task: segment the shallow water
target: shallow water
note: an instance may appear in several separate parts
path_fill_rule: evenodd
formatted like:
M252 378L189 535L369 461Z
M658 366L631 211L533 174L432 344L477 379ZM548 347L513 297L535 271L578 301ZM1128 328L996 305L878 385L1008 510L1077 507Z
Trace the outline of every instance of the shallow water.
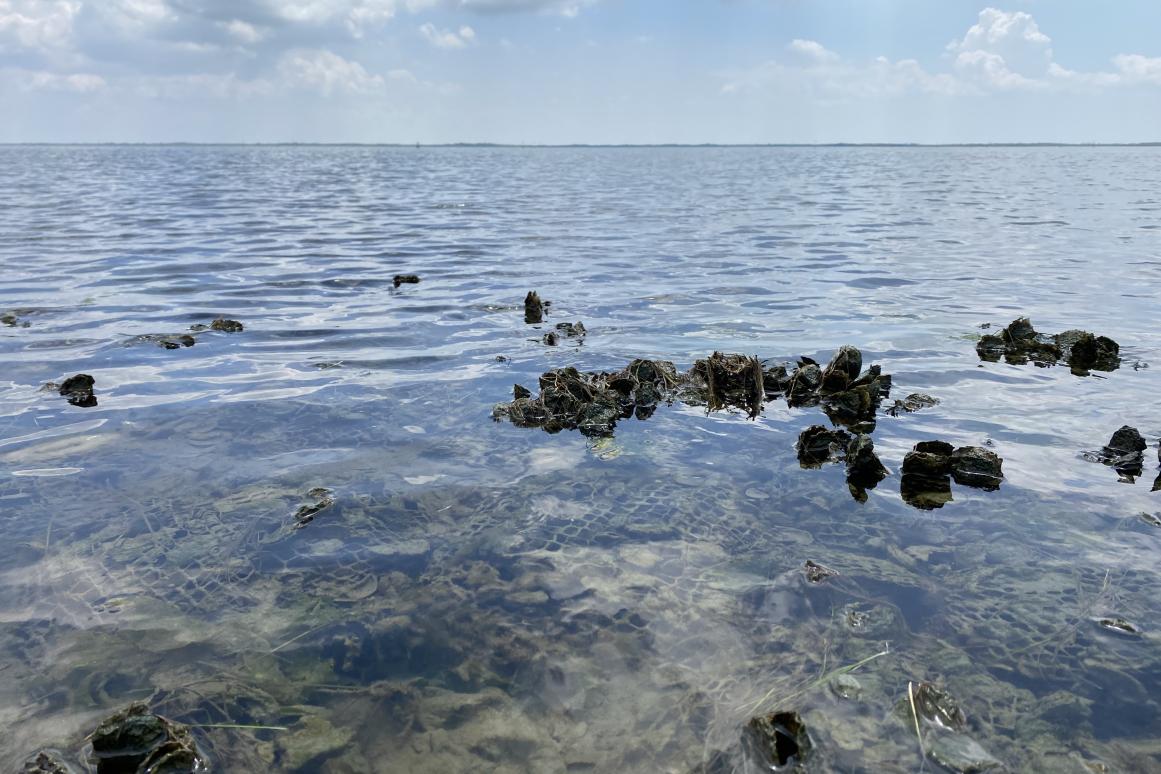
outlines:
M7 770L44 745L79 759L84 736L108 712L139 699L193 728L216 771L742 771L740 729L758 710L799 710L813 737L812 770L916 771L922 756L906 704L909 683L937 682L961 702L969 736L1013 771L1161 770L1161 529L1141 516L1156 513L1161 373L1161 154L1155 149L1071 148L570 149L0 147L0 307L29 325L0 326L0 522L8 549L0 558L0 766ZM793 445L824 414L772 400L759 418L674 404L602 441L493 423L490 408L552 366L614 371L635 357L670 358L682 369L715 350L824 361L845 343L894 376L893 398L926 391L942 402L915 414L879 417L874 446L892 474L859 503L848 493L841 466L800 469ZM1067 368L980 362L973 347L983 325L1001 326L1025 314L1043 331L1088 328L1121 342L1122 368L1079 378ZM922 512L900 499L898 468L914 442L930 438L990 447L1004 459L1005 482L995 493L954 486L952 503ZM1083 457L1128 422L1150 440L1144 475L1133 484ZM136 336L182 333L221 315L245 322L244 333L197 332L194 347L166 350ZM96 377L97 407L79 409L40 385L82 372ZM582 319L589 336L551 349L538 341L545 327ZM525 326L520 301L529 288L554 301L546 326ZM833 671L888 651L857 668L858 696L838 696ZM335 503L299 529L294 515L327 487ZM803 579L807 558L841 573L821 585ZM1136 634L1100 626L1100 618L1129 620ZM395 273L419 273L422 283L394 288Z

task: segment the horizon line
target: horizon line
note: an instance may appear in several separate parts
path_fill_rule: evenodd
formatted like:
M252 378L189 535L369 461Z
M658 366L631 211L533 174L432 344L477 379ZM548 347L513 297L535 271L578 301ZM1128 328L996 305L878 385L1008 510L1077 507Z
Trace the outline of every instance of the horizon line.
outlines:
M0 147L76 146L89 147L169 147L182 146L205 147L360 147L409 148L680 148L934 148L1025 147L1161 147L1161 141L1121 142L976 142L925 143L917 142L737 143L520 143L474 142L411 143L399 142L308 142L286 141L254 142L174 141L110 141L106 142L90 141L19 141L15 142L0 142Z

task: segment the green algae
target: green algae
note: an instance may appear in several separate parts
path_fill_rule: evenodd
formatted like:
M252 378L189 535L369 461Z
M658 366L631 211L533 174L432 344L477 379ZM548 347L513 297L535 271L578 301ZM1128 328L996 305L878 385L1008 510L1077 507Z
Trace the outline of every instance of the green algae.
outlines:
M339 756L347 747L354 735L354 730L347 728L337 728L323 716L307 715L302 718L284 734L279 734L275 746L274 762L277 766L293 771L318 768L329 758Z

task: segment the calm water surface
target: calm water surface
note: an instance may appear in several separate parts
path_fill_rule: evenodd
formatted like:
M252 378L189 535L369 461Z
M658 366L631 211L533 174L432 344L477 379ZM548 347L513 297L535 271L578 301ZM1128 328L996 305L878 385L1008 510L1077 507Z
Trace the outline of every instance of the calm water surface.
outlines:
M968 720L961 733L1012 771L1161 771L1161 530L1142 515L1161 514L1161 493L1151 493L1161 432L1161 153L1156 149L501 149L0 147L0 309L18 317L0 330L0 769L47 745L80 761L84 736L109 712L137 699L192 727L216 771L646 772L745 771L740 730L757 711L799 710L812 734L812 771L917 771L923 760L908 706L908 683L934 682L956 697ZM942 402L920 413L878 419L875 448L892 473L860 504L849 495L841 466L800 469L794 441L824 414L772 400L758 419L674 404L602 441L493 423L490 407L553 366L615 371L637 356L673 360L681 370L715 350L823 361L847 343L894 375L895 397L926 391ZM973 346L983 324L1002 325L1023 314L1046 332L1085 327L1121 342L1123 367L1105 375L979 361ZM931 438L989 447L1004 458L1005 483L995 493L954 486L952 503L918 511L900 498L898 468L914 442ZM1152 443L1135 484L1082 457L1127 422ZM76 408L40 385L83 371L96 377L97 407ZM167 350L140 336L182 333L222 315L243 321L244 333L197 332L195 347ZM538 341L544 327L581 319L589 336L551 349ZM520 301L533 287L553 302L547 326L525 326ZM817 586L802 578L807 558L842 573ZM299 529L294 515L325 496L335 501ZM840 691L833 672L887 651L851 672ZM1135 633L1100 627L1099 618L1125 619ZM423 281L395 289L392 275L406 272Z

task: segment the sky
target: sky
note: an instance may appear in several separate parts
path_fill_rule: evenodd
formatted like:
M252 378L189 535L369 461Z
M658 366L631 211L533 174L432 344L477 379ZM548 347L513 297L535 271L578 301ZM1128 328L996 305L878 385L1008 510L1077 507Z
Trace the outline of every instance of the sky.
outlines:
M1161 3L1156 0L1013 0L994 6L963 0L0 0L0 142L311 142L410 143L487 142L519 144L919 142L1161 142Z

